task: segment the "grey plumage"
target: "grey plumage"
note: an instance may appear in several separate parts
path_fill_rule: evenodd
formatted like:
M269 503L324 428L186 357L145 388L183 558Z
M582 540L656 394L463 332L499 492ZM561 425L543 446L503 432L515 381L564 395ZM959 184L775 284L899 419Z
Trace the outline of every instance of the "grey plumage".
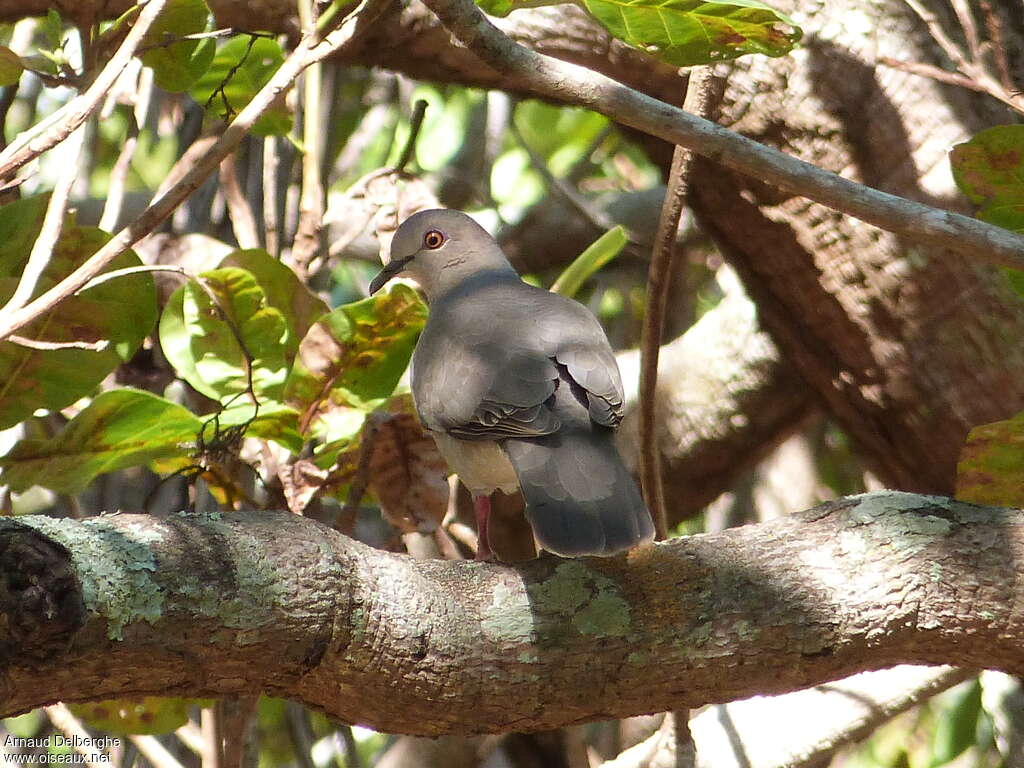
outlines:
M468 216L456 211L418 212L403 223L392 241L391 260L370 287L375 291L393 275L404 271L419 282L431 306L428 320L412 358L412 391L421 422L439 438L439 448L477 498L499 488L508 490L511 474L502 457L507 457L527 503L527 516L542 548L566 556L615 554L653 537L653 524L637 489L615 448L612 432L622 418L623 394L618 368L602 328L592 314L577 302L523 283L492 238Z

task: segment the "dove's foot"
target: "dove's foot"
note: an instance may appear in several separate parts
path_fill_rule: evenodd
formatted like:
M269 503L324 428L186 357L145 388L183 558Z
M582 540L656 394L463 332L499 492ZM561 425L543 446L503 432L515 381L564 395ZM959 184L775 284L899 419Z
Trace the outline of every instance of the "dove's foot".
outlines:
M474 496L474 506L477 528L477 548L475 560L480 561L493 561L495 558L489 542L489 519L491 508L489 495Z

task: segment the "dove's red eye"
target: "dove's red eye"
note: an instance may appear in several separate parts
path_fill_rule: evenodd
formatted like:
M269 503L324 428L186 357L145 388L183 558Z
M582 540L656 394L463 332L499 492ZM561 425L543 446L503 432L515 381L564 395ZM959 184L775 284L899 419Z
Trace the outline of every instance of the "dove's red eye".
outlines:
M434 230L430 230L425 234L423 242L425 247L429 249L438 249L445 241L445 236L440 231Z

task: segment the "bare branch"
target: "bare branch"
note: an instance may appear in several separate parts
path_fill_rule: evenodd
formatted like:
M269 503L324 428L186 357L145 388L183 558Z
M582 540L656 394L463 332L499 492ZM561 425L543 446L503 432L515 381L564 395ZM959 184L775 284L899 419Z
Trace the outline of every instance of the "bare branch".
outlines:
M71 189L77 178L86 132L83 127L73 133L66 149L69 155L49 199L42 224L13 294L4 306L0 307L0 326L28 303L36 289L39 279L49 263L61 232Z
M133 57L139 44L168 0L151 0L144 5L131 29L115 53L86 91L73 99L48 118L20 136L0 154L0 179L9 178L18 169L65 139L85 121L99 105Z
M674 150L672 163L648 271L647 284L648 303L644 316L640 346L639 418L640 440L640 478L645 500L653 515L658 539L665 539L668 527L655 419L658 364L665 313L675 258L675 247L679 225L689 187L689 173L692 166L693 153L677 145ZM706 67L691 70L684 102L684 111L707 119L710 107L711 70Z
M640 93L591 70L530 51L512 41L491 24L471 0L424 0L453 35L491 66L528 85L532 90L555 100L589 107L626 125L684 147L725 166L916 241L944 247L984 262L1024 269L1024 237L972 218L932 207L870 188L792 157Z
M0 341L44 313L68 296L72 295L114 259L151 231L177 208L218 166L221 160L237 146L247 134L258 117L288 88L305 68L331 54L353 39L359 17L365 13L372 21L380 12L385 0L364 0L359 12L348 17L343 25L318 42L308 37L304 38L265 85L227 127L224 132L179 180L150 205L138 218L118 233L105 245L66 278L0 324Z

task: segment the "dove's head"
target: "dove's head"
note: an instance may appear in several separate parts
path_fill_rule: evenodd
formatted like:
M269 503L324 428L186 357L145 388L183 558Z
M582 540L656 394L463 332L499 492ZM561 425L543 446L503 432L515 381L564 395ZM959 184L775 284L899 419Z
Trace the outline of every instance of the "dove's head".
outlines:
M436 209L418 212L407 219L398 227L391 244L390 260L370 283L370 294L374 293L393 277L402 274L416 280L430 301L469 278L484 272L509 273L516 274L497 244L487 231L466 214L455 210Z

